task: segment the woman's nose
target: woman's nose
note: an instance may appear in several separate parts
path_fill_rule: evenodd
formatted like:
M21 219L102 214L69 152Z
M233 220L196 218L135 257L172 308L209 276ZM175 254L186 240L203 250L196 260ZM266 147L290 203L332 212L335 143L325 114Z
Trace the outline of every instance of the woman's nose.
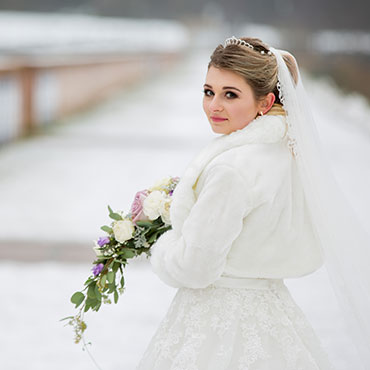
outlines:
M220 101L217 97L214 97L210 103L209 107L210 111L214 112L221 111L222 111L223 107Z

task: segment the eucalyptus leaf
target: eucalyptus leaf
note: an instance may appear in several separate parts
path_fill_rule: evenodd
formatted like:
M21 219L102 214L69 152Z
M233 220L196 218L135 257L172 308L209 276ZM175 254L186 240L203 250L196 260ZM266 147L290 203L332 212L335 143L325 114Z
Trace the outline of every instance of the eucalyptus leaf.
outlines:
M120 280L121 287L123 288L124 286L125 281L124 280L124 276L122 276Z
M85 298L85 295L81 292L76 292L72 295L71 299L72 300L70 301L76 305L75 309L76 308L82 303Z
M89 277L85 282L84 285L88 286L90 283L94 281L94 278L93 277Z
M122 250L122 256L125 258L132 258L136 256L136 252L132 250L126 248Z
M91 307L89 303L88 305L87 302L85 303L84 312L87 312L90 308Z
M117 303L118 301L119 295L116 289L114 292L114 303Z
M152 243L156 241L158 234L158 232L155 233L149 238L148 243Z
M87 294L88 298L94 299L95 298L96 298L95 294L95 290L96 284L91 284L88 289Z
M96 305L93 309L93 311L98 311L100 309L102 302L100 301L98 305Z
M95 296L98 301L101 301L101 294L97 285L95 285Z
M86 302L86 304L91 305L89 306L93 307L97 304L99 303L97 299L93 298L87 297Z
M104 288L107 280L107 276L106 274L102 276L100 280L100 284L102 288Z
M113 293L116 289L116 285L114 283L112 284L108 284L108 289L109 287L108 294L109 294Z
M120 262L115 261L112 266L112 269L114 273L116 273L120 265Z
M113 232L112 228L106 225L105 225L101 227L101 231L102 230L110 234L114 233Z
M159 230L161 234L162 234L167 231L173 228L171 227L173 226L169 225L167 226L163 226L159 228L158 227L158 232Z
M97 305L99 304L99 301L95 299L89 298L89 296L86 300L85 306L85 310L83 311L87 312L89 308L93 308L92 309Z
M111 218L118 221L121 220L122 220L121 214L120 216L118 213L110 213L109 216Z
M115 278L115 272L113 271L109 271L107 274L107 278L109 283L112 284L114 282Z
M115 220L122 220L122 219L121 215L120 215L112 210L110 206L108 204L109 217Z
M139 226L146 227L150 227L152 224L152 222L150 221L138 220L140 221L136 221L136 224Z

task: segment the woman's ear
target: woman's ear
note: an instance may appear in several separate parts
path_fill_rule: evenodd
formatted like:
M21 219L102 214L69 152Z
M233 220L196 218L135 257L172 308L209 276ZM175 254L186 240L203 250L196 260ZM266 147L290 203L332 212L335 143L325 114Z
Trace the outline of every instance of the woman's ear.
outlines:
M276 98L274 94L275 93L269 92L259 103L259 111L260 111L264 114L266 114L271 108L274 103Z

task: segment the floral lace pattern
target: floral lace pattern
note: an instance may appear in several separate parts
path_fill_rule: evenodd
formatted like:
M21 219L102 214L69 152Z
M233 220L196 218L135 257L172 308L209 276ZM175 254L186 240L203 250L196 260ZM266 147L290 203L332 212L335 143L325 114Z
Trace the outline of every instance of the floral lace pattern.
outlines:
M267 289L235 288L216 287L212 285L203 289L179 288L166 315L146 350L137 370L243 370L327 370L332 368L324 351L311 326L300 309L295 303L285 285L282 283L273 285Z
M295 138L294 139L293 129L291 121L288 118L287 123L288 128L287 133L287 145L293 155L293 156L297 157L298 155L297 142ZM278 80L277 85L276 84L279 94L279 98L281 102L283 105L285 111L286 111L287 115L289 115L289 112L287 106L286 107L285 97L281 83Z

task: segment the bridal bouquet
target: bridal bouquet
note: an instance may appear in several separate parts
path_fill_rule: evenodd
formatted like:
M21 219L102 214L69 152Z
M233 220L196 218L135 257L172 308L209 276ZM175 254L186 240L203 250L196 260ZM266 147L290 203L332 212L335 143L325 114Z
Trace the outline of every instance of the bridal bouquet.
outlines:
M123 272L128 260L144 253L150 257L150 248L162 234L171 228L170 214L169 212L172 199L172 194L179 181L179 177L166 177L150 188L137 192L129 213L115 212L108 205L109 217L113 220L109 226L105 225L100 228L107 234L94 241L94 247L97 257L93 264L92 273L84 284L84 290L73 293L71 300L76 308L80 307L77 315L67 317L62 320L69 320L68 324L73 326L75 334L75 343L79 343L87 326L83 319L83 314L89 310L98 311L103 303L111 303L112 299L117 303L119 295L123 293L125 282Z

